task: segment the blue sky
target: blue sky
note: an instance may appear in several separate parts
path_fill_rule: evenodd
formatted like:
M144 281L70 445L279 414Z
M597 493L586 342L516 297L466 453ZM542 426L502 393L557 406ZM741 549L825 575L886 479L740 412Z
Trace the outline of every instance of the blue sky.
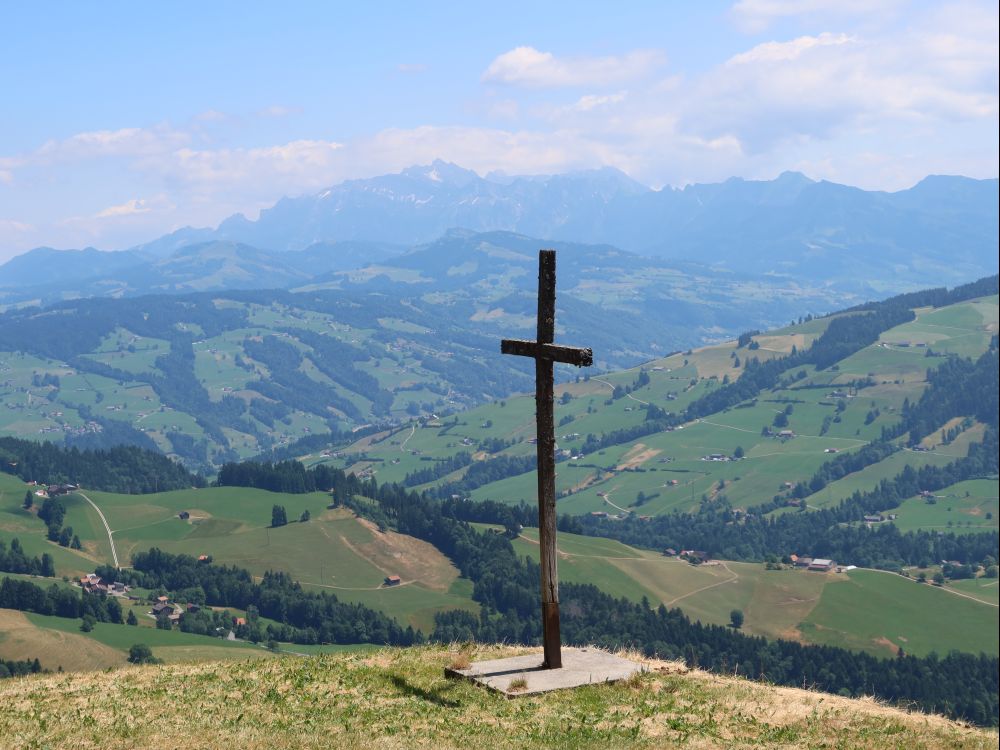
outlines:
M762 180L794 168L812 177L886 190L904 189L931 172L995 178L998 170L997 11L995 2L924 3L899 0L741 0L735 3L603 3L381 4L378 11L333 3L9 4L0 7L0 260L35 246L123 248L185 225L213 225L237 210L251 217L282 196L314 192L342 180L395 171L439 157L481 172L544 173L611 165L654 187L721 180L733 175Z

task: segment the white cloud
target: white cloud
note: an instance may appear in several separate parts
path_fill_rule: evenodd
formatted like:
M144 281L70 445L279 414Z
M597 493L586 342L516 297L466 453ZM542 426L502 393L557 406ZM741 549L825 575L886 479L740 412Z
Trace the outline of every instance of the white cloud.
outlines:
M6 233L25 233L33 230L35 228L32 225L14 220L0 219L0 238Z
M426 72L427 68L427 65L419 63L401 63L397 65L397 71L404 74L418 74Z
M285 144L256 148L193 149L181 147L164 159L149 160L143 165L149 169L200 188L245 187L246 180L270 182L274 189L301 189L323 185L336 164L336 152L344 146L335 142L312 140L297 140Z
M558 58L549 52L542 52L530 46L521 46L502 54L494 59L482 76L482 82L496 83L533 88L600 86L631 80L647 75L665 62L665 57L662 52L654 50L637 50L622 56Z
M726 64L731 65L749 64L761 62L781 62L795 60L812 48L824 46L834 46L848 44L856 40L845 34L834 34L825 32L817 36L803 36L788 42L768 42L760 44L748 51L731 57Z
M618 93L609 95L587 95L583 96L573 105L573 109L580 112L588 112L592 110L604 107L610 104L616 104L626 100L627 92L623 91Z
M190 134L164 126L159 126L152 128L124 128L116 130L103 130L78 133L63 140L49 140L23 161L45 161L54 162L80 159L123 156L128 157L149 156L168 152L189 142L191 138Z
M109 218L117 218L131 216L138 214L147 213L152 210L143 199L132 199L122 204L108 207L95 214L94 218L102 219Z

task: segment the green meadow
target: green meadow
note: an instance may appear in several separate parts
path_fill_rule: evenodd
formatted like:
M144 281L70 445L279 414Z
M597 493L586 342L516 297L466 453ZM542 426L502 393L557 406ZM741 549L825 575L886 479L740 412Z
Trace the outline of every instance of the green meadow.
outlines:
M803 637L812 642L851 648L879 653L887 649L920 655L936 652L943 655L952 649L997 655L1000 625L997 606L959 596L929 584L922 584L899 575L880 571L854 570L847 574L846 579L832 582L825 587L823 596L800 627Z

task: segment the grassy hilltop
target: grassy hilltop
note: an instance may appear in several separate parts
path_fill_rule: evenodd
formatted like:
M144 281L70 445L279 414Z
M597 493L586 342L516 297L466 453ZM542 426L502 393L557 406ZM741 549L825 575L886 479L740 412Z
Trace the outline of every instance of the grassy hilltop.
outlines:
M970 728L938 717L904 712L867 699L853 700L797 689L772 687L736 678L715 676L672 663L649 661L649 672L624 684L592 687L509 700L468 683L444 679L443 668L458 654L443 647L378 651L374 653L203 664L136 667L100 673L38 676L0 682L0 748L78 747L89 748L175 747L179 749L231 747L268 749L374 747L594 748L713 747L864 748L907 747L978 748L997 747L997 732ZM508 648L485 648L473 655L476 659L527 652Z

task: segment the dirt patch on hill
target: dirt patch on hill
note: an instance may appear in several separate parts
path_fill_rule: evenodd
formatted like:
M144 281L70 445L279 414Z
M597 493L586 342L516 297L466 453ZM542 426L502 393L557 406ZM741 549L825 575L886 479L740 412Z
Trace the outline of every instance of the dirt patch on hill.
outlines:
M360 544L348 542L342 538L343 542L359 555L368 560L387 575L399 575L404 582L417 582L432 590L447 591L459 574L453 564L431 544L418 539L391 531L380 532L375 524L359 517L356 521L372 533L372 541Z
M872 640L876 646L889 649L895 656L901 648L885 637L883 636Z
M103 669L107 667L125 664L126 660L124 653L84 636L38 627L21 612L0 608L0 657L12 660L38 657L44 668L54 670L61 666L66 671L82 671Z
M800 350L807 348L809 341L815 337L799 333L785 335L765 335L753 337L762 349L777 352L784 354L790 353L793 346Z
M615 469L620 471L637 467L661 453L660 449L647 448L644 444L638 443L623 457L622 461Z

